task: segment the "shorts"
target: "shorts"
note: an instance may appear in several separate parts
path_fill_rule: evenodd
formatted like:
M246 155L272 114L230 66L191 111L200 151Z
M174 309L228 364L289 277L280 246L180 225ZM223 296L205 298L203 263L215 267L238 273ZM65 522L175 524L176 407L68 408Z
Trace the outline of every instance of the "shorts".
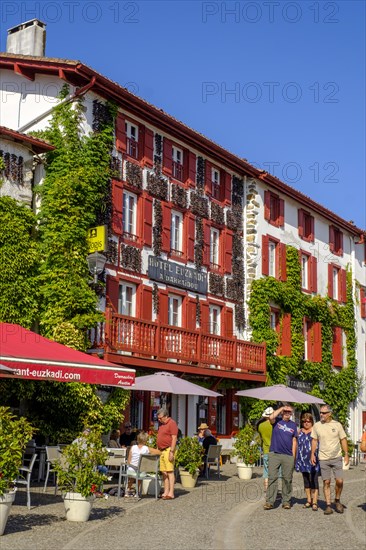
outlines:
M334 475L336 479L343 479L343 470L342 457L338 457L338 458L326 460L319 460L320 468L321 472L321 476L323 479L323 481L331 479L331 471L333 470Z
M175 454L174 452L174 457L172 463L169 459L170 447L166 448L168 449L164 449L161 453L160 458L160 471L165 472L173 472L175 467L174 465L175 459Z

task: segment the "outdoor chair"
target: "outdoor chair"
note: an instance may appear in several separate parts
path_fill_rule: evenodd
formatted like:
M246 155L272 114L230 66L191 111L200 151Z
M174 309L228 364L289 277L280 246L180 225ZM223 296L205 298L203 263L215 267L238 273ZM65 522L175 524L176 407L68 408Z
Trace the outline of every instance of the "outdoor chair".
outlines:
M37 458L37 454L34 453L31 458L28 466L23 464L19 469L19 475L16 480L16 484L25 485L27 493L27 506L29 510L31 508L30 485L32 472L35 462Z
M207 480L209 477L210 467L212 466L216 466L217 470L218 478L220 478L220 462L222 445L210 445L208 449L208 452L205 458L204 463L205 470Z
M105 464L108 468L108 475L118 473L118 498L120 498L121 494L122 477L126 477L127 461L127 448L108 448L109 457L107 459Z
M134 478L136 481L136 497L139 498L139 481L146 480L155 480L155 499L157 499L160 491L159 486L159 469L160 459L159 455L142 454L140 456L137 471L134 471L128 468L126 472L126 487L129 478Z
M56 477L56 473L53 467L55 463L59 461L61 455L61 451L59 446L46 446L46 462L47 468L44 487L43 492L47 491L46 490L49 476L50 472L54 474L55 486L55 495L57 491Z

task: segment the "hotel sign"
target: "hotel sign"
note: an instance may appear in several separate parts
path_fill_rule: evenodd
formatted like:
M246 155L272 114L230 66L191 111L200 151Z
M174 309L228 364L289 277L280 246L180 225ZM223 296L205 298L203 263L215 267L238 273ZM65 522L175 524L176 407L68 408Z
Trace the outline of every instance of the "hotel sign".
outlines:
M148 274L151 279L184 289L203 294L207 294L207 274L191 268L153 256L149 256L148 269Z

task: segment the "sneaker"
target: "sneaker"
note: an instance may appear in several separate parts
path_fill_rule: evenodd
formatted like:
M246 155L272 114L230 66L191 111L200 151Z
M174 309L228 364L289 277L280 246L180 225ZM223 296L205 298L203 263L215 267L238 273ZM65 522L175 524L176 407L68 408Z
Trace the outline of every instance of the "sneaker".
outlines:
M283 509L291 509L291 507L290 503L284 503L282 506Z
M335 504L335 509L337 513L341 513L341 515L344 511L344 507L338 500Z
M274 506L270 503L266 502L263 507L265 511L266 510L270 510L274 508Z
M333 510L330 505L327 505L325 511L324 509L324 514L327 515L333 514Z

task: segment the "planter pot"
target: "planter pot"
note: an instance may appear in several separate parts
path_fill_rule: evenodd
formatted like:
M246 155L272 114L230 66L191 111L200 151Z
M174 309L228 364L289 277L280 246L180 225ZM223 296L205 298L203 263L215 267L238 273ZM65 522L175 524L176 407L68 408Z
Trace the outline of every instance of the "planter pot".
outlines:
M15 495L16 491L15 490L0 496L0 537L4 533L7 521L11 508L13 501L14 503Z
M84 497L79 493L69 492L64 495L64 503L66 515L66 519L69 521L80 522L84 522L88 521L93 503L96 497L92 496L88 497Z
M344 457L342 457L342 466L343 470L349 470L350 466L350 459L347 465L344 464Z
M253 466L238 462L237 464L238 474L239 479L247 480L251 480L253 471Z
M194 488L196 484L198 477L198 471L192 476L189 472L185 470L180 468L179 470L180 474L181 485L185 488Z
M143 479L142 482L142 495L148 495L155 496L155 479ZM162 482L161 478L158 478L158 493L159 493L162 487Z

